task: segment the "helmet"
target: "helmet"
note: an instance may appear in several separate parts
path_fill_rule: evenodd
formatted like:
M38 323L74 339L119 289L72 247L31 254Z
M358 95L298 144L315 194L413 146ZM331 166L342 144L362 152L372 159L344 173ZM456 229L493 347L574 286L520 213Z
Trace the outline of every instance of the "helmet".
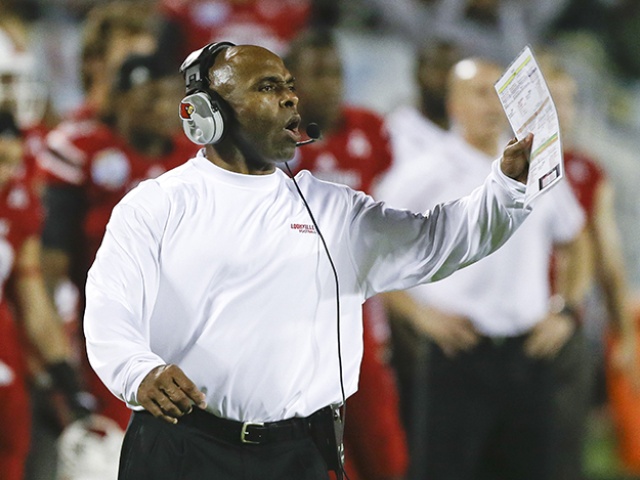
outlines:
M93 414L75 421L65 428L57 441L59 462L58 473L58 480L116 480L118 476L119 456L125 434L116 422L104 416Z
M0 29L0 109L9 109L14 115L20 127L24 129L36 125L42 118L46 109L47 93L43 83L36 80L35 75L35 57L30 53L20 49L5 30Z

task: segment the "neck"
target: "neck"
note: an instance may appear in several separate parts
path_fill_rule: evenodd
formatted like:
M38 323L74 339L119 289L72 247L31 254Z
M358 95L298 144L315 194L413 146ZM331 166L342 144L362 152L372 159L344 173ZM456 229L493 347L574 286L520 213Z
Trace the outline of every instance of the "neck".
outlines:
M207 159L217 166L231 172L249 175L263 175L275 172L275 164L245 157L240 150L227 141L223 141L215 146L211 145L206 145L205 152Z
M428 93L422 93L422 100L420 104L420 110L423 115L432 122L445 130L449 130L449 121L446 113L446 109L444 101Z

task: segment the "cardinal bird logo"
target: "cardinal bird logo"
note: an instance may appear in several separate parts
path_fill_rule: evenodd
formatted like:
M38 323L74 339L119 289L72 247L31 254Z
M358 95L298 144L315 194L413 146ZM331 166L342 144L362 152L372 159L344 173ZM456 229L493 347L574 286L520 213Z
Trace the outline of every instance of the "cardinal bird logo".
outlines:
M180 107L180 114L181 118L187 120L191 119L191 115L192 115L195 109L193 105L189 103L181 102Z

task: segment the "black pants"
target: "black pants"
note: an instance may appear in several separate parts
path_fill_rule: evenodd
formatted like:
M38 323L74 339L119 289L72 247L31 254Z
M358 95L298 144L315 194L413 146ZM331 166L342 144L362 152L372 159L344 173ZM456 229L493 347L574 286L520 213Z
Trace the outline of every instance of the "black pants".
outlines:
M436 345L432 344L428 355L427 384L425 468L426 478L433 480L548 480L553 478L552 473L557 467L557 417L557 394L562 382L556 367L570 349L563 349L554 361L530 359L523 351L525 336L500 341L485 339L470 352L461 353L453 359L447 358Z
M125 436L120 462L119 480L298 480L325 480L329 478L326 465L311 437L300 440L285 441L266 445L233 445L213 438L197 428L180 423L171 425L146 413L134 413Z

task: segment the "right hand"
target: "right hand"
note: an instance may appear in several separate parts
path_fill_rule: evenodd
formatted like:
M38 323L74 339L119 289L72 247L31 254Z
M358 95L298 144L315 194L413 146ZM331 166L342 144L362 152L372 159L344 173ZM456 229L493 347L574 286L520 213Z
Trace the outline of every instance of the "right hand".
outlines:
M428 336L439 346L447 357L452 358L462 351L468 351L477 345L480 339L480 334L475 328L473 324L468 318L463 316L450 314L431 308L426 308L419 316L412 319L412 324L417 331Z
M519 141L512 139L505 148L503 154L500 164L500 168L504 174L517 181L526 185L527 181L533 140L533 134L529 133L526 137Z
M137 393L137 402L156 417L173 424L177 423L179 418L191 412L194 404L199 408L205 409L207 405L205 396L178 366L170 364L156 367L148 373L139 386Z

